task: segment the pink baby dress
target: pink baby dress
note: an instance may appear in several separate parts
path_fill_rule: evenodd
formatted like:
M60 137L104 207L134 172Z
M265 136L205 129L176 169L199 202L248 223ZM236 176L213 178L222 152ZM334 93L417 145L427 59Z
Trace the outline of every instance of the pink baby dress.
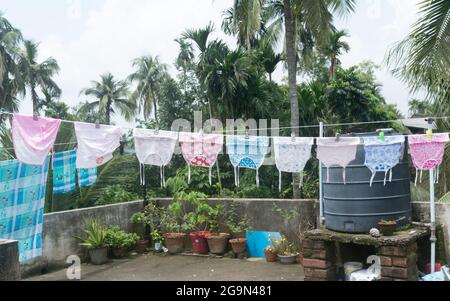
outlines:
M221 134L211 134L195 133L181 132L179 135L179 139L183 156L188 165L189 170L188 173L188 182L190 183L191 174L190 170L190 166L199 167L205 167L209 168L209 181L212 185L212 168L217 160L218 154L222 151L224 136Z
M15 153L19 161L26 164L35 165L43 165L46 159L54 145L58 132L61 121L62 120L49 118L40 117L35 120L33 116L28 116L17 114L13 114L12 127L12 135Z
M416 169L416 177L415 182L416 186L419 172L420 170L420 182L422 179L422 174L423 170L436 169L435 176L436 174L435 182L438 182L439 176L439 167L443 161L445 150L445 146L449 141L449 135L446 133L435 133L429 139L427 135L414 135L408 136L408 140L410 148L411 156L412 161Z

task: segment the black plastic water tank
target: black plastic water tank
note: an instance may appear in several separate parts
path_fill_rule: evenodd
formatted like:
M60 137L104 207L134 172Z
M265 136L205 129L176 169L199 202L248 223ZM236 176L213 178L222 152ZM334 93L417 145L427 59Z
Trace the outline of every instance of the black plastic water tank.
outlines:
M341 232L356 233L368 233L371 228L378 228L378 222L381 220L397 220L404 217L399 223L399 226L410 224L411 220L410 176L409 172L407 151L405 145L405 153L402 160L393 170L393 175L392 182L387 181L384 187L384 172L378 172L371 188L370 186L371 171L364 165L365 157L364 145L359 145L357 152L356 159L349 164L346 169L346 185L343 181L342 172L342 167L332 166L330 169L330 178L328 184L326 180L327 169L323 166L323 191L325 224L328 229Z

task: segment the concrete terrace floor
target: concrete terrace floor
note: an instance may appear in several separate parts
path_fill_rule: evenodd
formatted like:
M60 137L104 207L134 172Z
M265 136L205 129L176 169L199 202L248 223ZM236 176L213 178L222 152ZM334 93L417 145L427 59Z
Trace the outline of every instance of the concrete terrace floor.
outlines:
M150 254L145 254L118 260L114 260L102 266L96 266L88 264L82 264L81 269L81 280L84 281L302 281L304 278L303 269L300 264L288 265L284 265L277 263L268 263L263 259L242 259L219 258L188 256L177 255L175 256L162 256ZM62 281L66 280L66 270L63 270L25 279L27 281Z

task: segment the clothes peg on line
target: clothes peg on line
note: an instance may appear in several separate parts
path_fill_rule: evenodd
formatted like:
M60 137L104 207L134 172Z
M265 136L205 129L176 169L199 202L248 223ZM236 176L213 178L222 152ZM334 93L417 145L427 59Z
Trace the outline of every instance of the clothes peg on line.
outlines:
M37 113L35 111L33 114L33 119L34 121L38 121L39 117Z
M249 139L249 127L246 127L245 134L245 139Z
M95 128L98 129L100 128L100 121L97 119L95 123Z
M341 134L339 133L337 133L336 136L336 142L339 142L340 140L340 138Z
M295 142L296 136L294 132L292 132L291 135L291 141L294 142Z
M379 138L383 143L385 140L385 133L383 130L379 132Z

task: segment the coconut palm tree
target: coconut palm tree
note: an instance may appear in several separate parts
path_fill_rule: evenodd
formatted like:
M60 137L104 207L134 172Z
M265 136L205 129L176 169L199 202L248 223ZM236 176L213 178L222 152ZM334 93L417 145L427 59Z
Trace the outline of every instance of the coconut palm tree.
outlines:
M350 47L348 43L341 39L350 35L344 30L338 30L336 31L331 31L328 43L322 48L323 53L327 56L330 62L329 73L329 78L330 80L334 79L336 72L337 67L340 63L339 56L349 51Z
M24 87L22 79L17 63L20 50L19 49L19 45L22 40L22 36L19 30L13 27L9 21L5 18L0 11L0 108L9 111L17 111L19 102L16 95L24 92ZM2 125L5 116L3 114L0 118Z
M198 79L199 79L202 90L206 93L207 89L205 81L205 68L210 60L214 60L214 55L211 53L216 53L217 54L221 52L220 48L225 48L225 44L218 41L214 41L210 42L209 38L211 34L214 30L214 25L210 22L205 28L197 29L189 29L185 31L182 35L183 39L192 41L195 45L199 53L198 57L195 63L196 65L195 72ZM209 117L213 118L212 108L210 95L207 95L208 108L209 112Z
M136 82L137 86L135 90L131 95L131 99L139 103L139 112L144 113L144 119L147 120L153 110L157 124L158 122L158 116L157 107L159 99L158 92L159 86L167 73L167 66L159 61L158 56L154 57L150 56L143 56L135 59L132 64L136 71L127 77L131 83Z
M176 57L175 65L178 70L182 72L182 76L180 82L184 86L184 90L185 94L187 93L188 73L190 69L191 71L194 64L193 62L195 57L192 44L183 38L174 39L176 43L177 42L180 50L177 59Z
M92 96L97 99L97 100L86 105L85 110L96 109L98 113L99 119L107 124L111 124L111 115L115 114L117 110L127 121L131 121L136 114L137 107L135 102L129 98L129 90L127 81L117 80L114 77L111 73L106 73L100 76L100 81L92 81L90 88L83 89L80 93L88 96ZM100 118L101 115L104 118Z
M24 43L24 47L19 58L19 67L24 79L25 85L29 88L33 105L33 113L39 113L40 101L38 90L50 89L59 95L61 91L53 78L59 71L59 67L57 61L51 57L40 63L38 61L38 48L39 44L26 40Z
M429 95L436 100L437 109L443 114L448 113L450 89L450 1L446 0L421 0L418 5L420 18L414 24L411 31L407 37L395 45L388 53L386 59L387 64L391 67L393 73L407 83L413 92L423 90L427 91Z
M328 37L328 33L333 29L333 12L343 15L353 11L355 6L355 0L267 0L261 5L272 14L272 26L280 29L284 24L284 32L280 30L278 32L284 35L285 43L286 61L288 73L289 98L290 100L292 133L299 136L299 111L297 85L297 75L299 64L304 65L306 61L305 59L315 44L324 45ZM253 29L253 35L256 28L249 25L238 27L241 29ZM299 196L298 189L294 189L294 198ZM238 12L234 11L234 17L239 16ZM239 31L240 35L246 34L242 31ZM245 22L244 19L238 22ZM296 178L293 183L297 182Z

